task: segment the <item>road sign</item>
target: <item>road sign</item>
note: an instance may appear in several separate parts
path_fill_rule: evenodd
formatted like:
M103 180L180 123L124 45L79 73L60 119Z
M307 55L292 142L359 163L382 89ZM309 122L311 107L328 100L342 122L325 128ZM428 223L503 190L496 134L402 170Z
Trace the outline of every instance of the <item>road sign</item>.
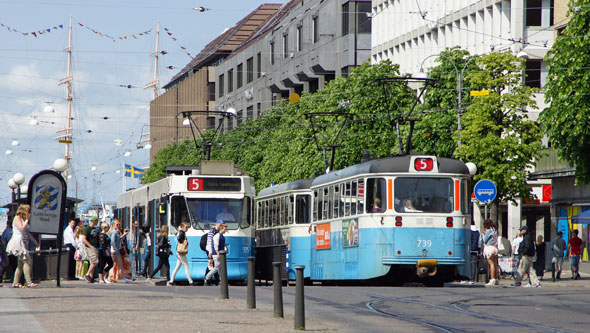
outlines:
M474 188L474 194L477 200L485 204L489 204L495 199L497 192L496 186L492 181L488 180L482 180L477 182Z

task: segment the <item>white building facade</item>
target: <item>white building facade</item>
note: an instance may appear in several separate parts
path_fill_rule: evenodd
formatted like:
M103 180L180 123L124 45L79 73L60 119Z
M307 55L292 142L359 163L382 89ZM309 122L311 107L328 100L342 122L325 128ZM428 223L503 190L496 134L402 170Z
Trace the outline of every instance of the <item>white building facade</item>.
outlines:
M546 63L542 60L551 47L554 39L554 27L560 23L554 21L554 0L546 0L372 0L372 43L371 60L374 64L387 59L400 65L400 73L416 74L435 65L436 56L446 49L457 46L468 51L472 54L483 54L495 51L509 50L516 54L520 53L527 58L525 84L542 89L535 97L538 109L528 110L530 119L536 120L540 111L546 107L542 90L547 76ZM551 221L548 202L542 201L548 197L540 195L538 202L525 203L521 201L516 205L503 205L497 220L504 237L514 238L521 225L535 226L536 234L544 235L546 239L551 235ZM533 193L541 194L551 182L544 180L530 180L529 185ZM479 222L480 218L477 206L474 212L474 219Z

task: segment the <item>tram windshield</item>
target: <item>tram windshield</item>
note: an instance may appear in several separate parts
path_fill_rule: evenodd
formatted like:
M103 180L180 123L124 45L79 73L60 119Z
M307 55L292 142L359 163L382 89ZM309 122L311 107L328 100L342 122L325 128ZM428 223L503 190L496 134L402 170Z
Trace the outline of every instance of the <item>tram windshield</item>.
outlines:
M186 198L186 200L192 223L192 227L196 229L201 229L208 230L215 225L217 220L223 220L227 225L230 230L238 229L241 221L242 226L248 226L248 208L243 199L208 199Z
M397 177L394 183L394 196L395 210L399 212L420 213L418 212L437 213L449 213L453 211L454 193L453 181L449 178L432 178L410 177Z

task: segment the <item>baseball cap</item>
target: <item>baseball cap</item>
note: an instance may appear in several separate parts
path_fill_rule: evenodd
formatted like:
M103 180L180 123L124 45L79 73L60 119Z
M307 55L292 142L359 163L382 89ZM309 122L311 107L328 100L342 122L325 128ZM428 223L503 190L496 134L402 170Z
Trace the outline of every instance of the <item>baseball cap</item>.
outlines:
M522 231L523 230L528 231L528 227L527 226L523 226L518 230Z
M225 224L225 222L221 219L217 219L216 224Z
M97 216L92 216L91 219L91 221L98 221L99 220Z

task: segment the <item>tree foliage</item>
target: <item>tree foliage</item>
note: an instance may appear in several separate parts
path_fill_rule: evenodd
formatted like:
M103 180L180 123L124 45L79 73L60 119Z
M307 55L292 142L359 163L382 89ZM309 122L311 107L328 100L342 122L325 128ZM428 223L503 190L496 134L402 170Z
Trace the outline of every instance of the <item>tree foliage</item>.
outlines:
M547 55L549 73L545 88L545 97L550 106L540 113L540 119L545 126L549 140L560 158L569 162L570 166L575 166L576 181L583 183L590 183L590 118L590 66L590 36L587 29L590 25L590 0L577 1L570 1L568 14L571 19L562 34L558 37L552 48Z
M509 52L496 52L480 56L476 61L481 70L468 77L472 88L480 90L489 89L489 95L474 97L462 119L465 126L462 132L462 144L457 150L457 156L465 161L474 162L479 168L475 180L488 179L493 181L498 188L497 200L513 200L517 197L529 198L530 192L526 186L527 171L533 166L533 161L541 156L541 143L542 133L539 126L527 117L526 109L536 107L532 95L536 90L521 84L524 59L518 59Z

